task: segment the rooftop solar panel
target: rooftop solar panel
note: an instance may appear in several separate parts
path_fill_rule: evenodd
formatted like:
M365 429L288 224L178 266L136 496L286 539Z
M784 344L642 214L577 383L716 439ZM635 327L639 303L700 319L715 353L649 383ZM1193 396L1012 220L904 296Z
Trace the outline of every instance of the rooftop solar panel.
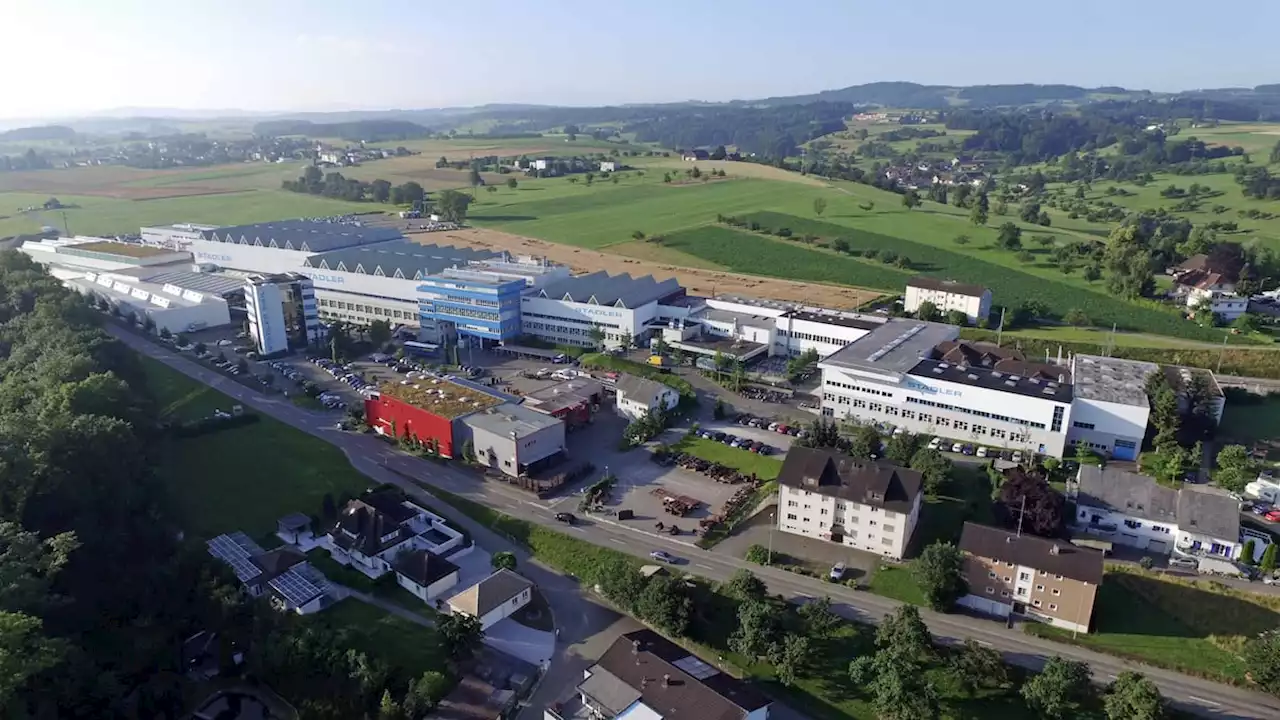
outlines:
M323 590L301 574L291 569L269 581L268 585L282 596L289 605L296 607L304 605L323 593Z

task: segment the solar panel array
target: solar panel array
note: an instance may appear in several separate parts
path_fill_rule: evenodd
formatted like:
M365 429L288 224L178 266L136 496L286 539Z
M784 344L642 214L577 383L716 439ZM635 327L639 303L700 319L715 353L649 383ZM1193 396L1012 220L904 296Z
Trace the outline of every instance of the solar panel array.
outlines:
M269 587L279 593L291 607L301 607L323 593L322 589L294 569L290 569L268 582Z
M905 342L926 328L923 324L912 326L899 336L889 341L886 345L872 353L868 359L873 362L878 360L899 347Z
M208 547L210 554L231 566L238 579L242 582L246 582L262 574L261 569L252 562L251 558L255 555L263 552L261 548L242 532L220 535L208 541Z
M719 670L697 657L691 655L671 663L696 679L700 680L704 680L719 673Z

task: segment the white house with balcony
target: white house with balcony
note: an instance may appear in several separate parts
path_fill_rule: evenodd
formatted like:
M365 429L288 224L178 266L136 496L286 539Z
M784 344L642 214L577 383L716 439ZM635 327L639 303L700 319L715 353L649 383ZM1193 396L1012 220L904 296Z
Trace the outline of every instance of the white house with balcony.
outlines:
M462 534L449 526L442 518L411 502L395 491L380 491L369 493L352 501L343 509L335 526L329 531L325 545L334 560L359 570L373 579L393 570L399 554L421 549L428 550L438 556L443 556L464 544Z
M864 461L827 449L794 447L788 452L779 476L778 527L781 531L822 540L896 559L904 556L917 523L923 494L922 473L886 463Z
M1239 501L1213 488L1185 485L1178 490L1160 485L1151 477L1114 468L1082 464L1076 480L1068 489L1068 495L1076 501L1076 514L1072 523L1076 531L1152 553L1193 555L1236 559L1240 553Z

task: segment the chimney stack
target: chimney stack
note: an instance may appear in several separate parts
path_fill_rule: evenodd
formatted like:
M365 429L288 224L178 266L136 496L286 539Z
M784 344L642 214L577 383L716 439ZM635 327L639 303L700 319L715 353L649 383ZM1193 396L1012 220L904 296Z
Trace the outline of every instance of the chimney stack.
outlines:
M637 655L639 651L640 647L640 642L637 640L633 640L632 645L632 654Z
M668 688L670 685L670 674L663 674L662 688Z
M1056 543L1050 547L1050 555L1059 555L1061 547Z
M643 676L641 681L642 689L642 690L646 689L648 684L649 684L650 680L646 675L644 678Z

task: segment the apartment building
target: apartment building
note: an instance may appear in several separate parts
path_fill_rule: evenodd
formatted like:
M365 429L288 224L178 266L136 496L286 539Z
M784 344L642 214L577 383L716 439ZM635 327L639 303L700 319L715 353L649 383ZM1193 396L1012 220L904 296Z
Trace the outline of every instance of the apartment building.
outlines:
M928 302L934 305L938 311L944 315L952 310L964 313L969 322L975 324L990 315L992 298L991 290L982 286L922 276L918 276L908 281L904 296L904 310L909 313L915 313L923 303Z
M1089 632L1096 592L1103 578L1103 556L1100 551L1076 546L1066 541L1013 533L1003 529L965 522L959 545L964 554L963 576L968 586L968 593L957 602L962 606L998 617L1021 616L1078 632Z
M922 477L919 472L885 463L860 460L829 449L792 447L785 459L778 478L780 486L779 497L778 530L823 540L896 559L904 557L918 520L922 496Z

